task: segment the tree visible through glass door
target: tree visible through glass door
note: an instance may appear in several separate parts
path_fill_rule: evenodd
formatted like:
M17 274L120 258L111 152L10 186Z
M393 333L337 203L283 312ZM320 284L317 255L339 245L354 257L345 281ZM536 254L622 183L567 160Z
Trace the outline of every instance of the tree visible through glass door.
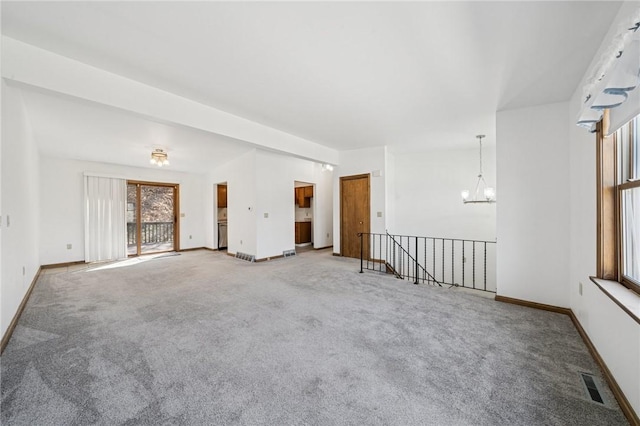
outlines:
M177 235L175 224L177 215L176 208L177 186L156 184L136 183L129 183L128 188L127 220L128 250L129 256L175 250L175 246Z

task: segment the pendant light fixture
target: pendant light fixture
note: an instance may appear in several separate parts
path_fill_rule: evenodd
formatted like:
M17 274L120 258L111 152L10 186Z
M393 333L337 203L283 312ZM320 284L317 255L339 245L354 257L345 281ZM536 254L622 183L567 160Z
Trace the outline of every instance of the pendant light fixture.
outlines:
M480 168L478 178L473 196L473 200L469 198L471 194L469 190L463 190L461 194L464 204L490 204L496 202L495 196L496 196L494 188L487 186L486 182L483 176L482 159L482 139L487 136L483 135L477 135L476 137L479 141L479 162ZM480 198L478 196L482 194Z

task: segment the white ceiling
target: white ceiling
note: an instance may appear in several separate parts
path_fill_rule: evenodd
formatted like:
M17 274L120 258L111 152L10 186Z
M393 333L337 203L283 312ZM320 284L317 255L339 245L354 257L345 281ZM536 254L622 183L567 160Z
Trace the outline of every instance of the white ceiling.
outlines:
M153 149L160 148L167 150L172 170L202 173L235 158L252 149L250 144L222 136L182 126L158 122L113 108L109 108L102 105L44 91L31 89L18 85L22 90L22 94L26 108L29 112L29 121L33 129L33 136L38 143L41 153L47 156L64 158L81 159L141 167L158 167L149 165L150 154Z
M399 151L475 145L475 133L488 134L487 143L493 143L496 110L569 100L619 8L620 2L319 2L282 3L160 2L2 2L2 34L339 150L387 145ZM144 149L146 156L151 145L169 145L171 151L219 148L229 156L248 148L233 141L183 128L153 122L140 117L49 94L35 93L26 96L43 151L66 150L77 153L80 145L90 155L89 143L111 150ZM42 140L46 135L55 145Z

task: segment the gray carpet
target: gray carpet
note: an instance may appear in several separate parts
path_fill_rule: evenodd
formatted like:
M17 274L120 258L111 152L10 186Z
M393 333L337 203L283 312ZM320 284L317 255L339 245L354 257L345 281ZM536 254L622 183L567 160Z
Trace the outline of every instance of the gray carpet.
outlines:
M122 267L94 270L82 267L48 271L40 279L1 361L2 425L130 424L407 425L615 425L627 423L569 318L561 315L501 303L460 290L418 286L376 273L359 274L357 260L333 257L327 250L253 265L216 252L200 251L145 261L135 260ZM588 400L578 372L595 373L604 393L605 406Z

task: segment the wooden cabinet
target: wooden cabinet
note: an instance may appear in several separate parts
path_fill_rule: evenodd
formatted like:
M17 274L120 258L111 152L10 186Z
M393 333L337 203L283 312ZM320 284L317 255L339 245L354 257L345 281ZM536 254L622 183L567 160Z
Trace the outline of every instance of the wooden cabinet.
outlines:
M295 222L295 244L299 244L311 242L311 222Z
M313 196L313 189L312 185L307 187L298 187L294 189L295 199L295 203L301 208L310 208L310 200Z
M309 198L313 197L313 186L306 186L308 187L303 187L304 192L304 196L307 198Z
M217 185L217 207L220 208L226 208L227 206L227 185Z

